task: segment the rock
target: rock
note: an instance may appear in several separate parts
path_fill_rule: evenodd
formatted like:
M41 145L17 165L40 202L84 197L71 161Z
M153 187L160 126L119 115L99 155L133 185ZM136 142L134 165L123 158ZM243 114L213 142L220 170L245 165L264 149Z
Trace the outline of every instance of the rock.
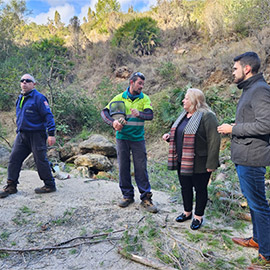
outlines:
M126 79L130 77L132 73L132 70L130 69L126 66L122 66L122 67L117 68L115 72L116 79L117 78Z
M107 173L109 172L99 171L97 175L94 177L92 178L103 179L111 179L111 174Z
M216 176L215 180L220 181L225 181L226 177L226 174L222 173L220 173Z
M80 166L76 169L79 173L80 177L87 178L91 177L90 176L89 168L84 166Z
M5 145L0 145L0 166L7 167L8 165L9 160L10 152L7 147L3 146Z
M37 170L35 162L33 155L33 153L31 153L24 161L22 167L22 169L32 169ZM47 153L48 160L59 160L59 155L56 149L50 149Z
M69 174L65 172L60 172L62 171L59 172L53 176L59 180L63 180L70 179L71 178L70 174Z
M227 167L229 167L225 164L221 164L220 167L222 170L226 170Z
M32 169L36 170L36 167L34 159L32 152L24 161L22 167L22 169Z
M74 162L76 166L82 166L87 167L93 170L103 171L107 171L111 169L112 167L112 165L109 159L105 156L98 154L93 154L87 153L89 154L81 155L77 156L77 157Z
M90 138L89 139L84 141L79 144L80 151L82 154L89 153L94 153L106 156L112 157L116 157L116 148L115 144L112 143L103 136L98 134L97 134L90 136Z
M74 143L67 143L62 147L60 148L59 152L60 160L65 161L72 157L73 156L77 155L77 153L78 155L80 150L79 149L78 144Z
M173 51L176 55L177 54L183 55L188 53L189 51L187 49L174 47Z
M49 160L55 160L59 161L60 158L59 153L56 148L51 148L53 149L49 149L47 153L47 156Z
M74 162L77 158L77 157L81 156L79 154L74 156L73 156L66 160L65 162L68 163L74 163Z

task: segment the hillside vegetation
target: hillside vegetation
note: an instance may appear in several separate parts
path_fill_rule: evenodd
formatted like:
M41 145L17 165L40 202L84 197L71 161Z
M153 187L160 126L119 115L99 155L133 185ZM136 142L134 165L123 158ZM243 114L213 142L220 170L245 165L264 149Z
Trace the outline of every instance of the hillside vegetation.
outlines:
M70 19L69 25L65 26L61 21L60 15L56 10L54 19L43 25L26 22L29 13L24 0L13 0L6 4L2 3L0 11L0 89L0 111L12 111L19 91L19 78L24 73L32 73L38 81L37 88L48 97L56 119L58 135L77 134L84 130L99 132L104 127L98 114L112 96L121 91L127 86L128 76L118 79L115 74L118 69L125 66L129 72L139 70L146 75L145 92L150 95L155 111L155 119L149 126L147 135L160 134L168 129L181 108L181 102L185 89L191 86L201 88L206 94L209 103L218 116L220 121L233 121L235 106L239 93L231 82L231 72L232 60L234 56L248 50L256 50L262 59L262 71L266 71L267 78L269 66L269 9L270 1L266 0L230 0L226 1L216 0L199 1L161 0L149 11L142 13L134 11L132 6L127 13L121 12L120 4L115 0L98 0L95 12L89 8L87 17L81 23L76 16ZM6 132L2 126L1 133Z

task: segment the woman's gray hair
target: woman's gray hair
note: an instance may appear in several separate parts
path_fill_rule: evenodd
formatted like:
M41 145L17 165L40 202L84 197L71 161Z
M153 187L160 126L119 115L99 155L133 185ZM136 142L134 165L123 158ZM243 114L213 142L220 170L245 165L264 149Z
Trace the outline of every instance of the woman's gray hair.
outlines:
M203 92L201 90L194 88L189 88L186 93L187 94L189 99L191 103L190 111L195 111L208 112L212 112L210 108L206 102L205 96Z

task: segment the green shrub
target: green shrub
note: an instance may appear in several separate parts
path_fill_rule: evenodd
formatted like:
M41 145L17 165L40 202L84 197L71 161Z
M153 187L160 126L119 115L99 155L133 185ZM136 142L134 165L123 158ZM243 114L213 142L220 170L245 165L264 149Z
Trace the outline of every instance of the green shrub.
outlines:
M0 85L0 110L5 111L9 111L15 108L15 103L17 98L20 93L20 85L19 80L23 73L26 67L24 60L24 54L25 50L14 47L11 52L10 56L0 62L0 78L1 76Z
M98 110L101 111L109 102L113 97L122 92L126 90L127 85L123 86L120 84L116 84L111 81L110 78L106 77L105 76L95 90L93 94L94 94L95 102L96 105Z
M162 62L157 70L157 71L159 74L164 80L172 82L175 79L176 71L177 70L175 65L171 62L170 61L166 62Z
M88 128L96 128L100 125L101 121L99 114L92 99L86 95L85 91L72 88L66 88L68 89L58 91L54 98L54 114L56 121L57 130L62 134L73 133L77 133L83 129L83 127Z
M69 52L65 45L65 41L58 37L54 36L49 39L43 39L39 41L33 43L29 49L29 64L34 68L35 78L39 81L43 83L44 85L48 85L50 89L54 88L53 84L57 81L64 81L67 75L71 73L72 68L74 64L70 59Z
M119 28L114 34L112 41L112 46L119 46L127 49L130 51L139 55L151 55L154 51L157 46L159 46L159 29L157 26L157 22L151 18L147 17L142 18L137 18L129 21Z
M158 134L162 134L168 131L173 123L177 118L182 110L183 110L182 103L186 90L189 86L189 85L184 88L166 89L161 92L151 96L151 100L153 105L154 113L154 120L148 123L148 127L149 133Z
M234 123L235 121L235 115L238 98L236 95L236 91L234 87L232 90L229 96L223 96L221 95L222 91L222 89L212 88L205 92L205 94L207 103L216 114L219 122L222 123Z
M49 39L43 39L39 41L31 43L30 45L18 47L13 47L10 53L11 55L0 62L0 74L1 78L0 85L0 110L8 111L14 108L17 97L20 92L20 87L19 78L25 73L33 74L38 83L37 89L43 93L45 93L50 102L50 106L54 107L52 101L55 95L54 90L57 86L64 82L68 75L70 75L72 71L73 63L70 58L68 49L64 45L64 40L54 36ZM47 88L50 92L48 95L46 92Z

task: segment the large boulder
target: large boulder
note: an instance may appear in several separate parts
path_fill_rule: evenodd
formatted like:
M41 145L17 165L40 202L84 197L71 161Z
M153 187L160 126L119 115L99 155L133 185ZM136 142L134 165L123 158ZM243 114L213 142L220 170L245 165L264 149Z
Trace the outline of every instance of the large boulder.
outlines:
M10 151L8 148L3 145L0 144L0 166L7 167L9 161Z
M74 164L78 167L85 166L83 167L88 167L89 169L101 171L107 171L111 169L112 168L112 164L109 159L105 156L98 154L92 154L88 153L84 155L80 155L74 160Z
M116 148L115 144L112 143L103 136L98 134L97 134L90 136L89 139L84 141L79 144L80 151L82 154L89 153L94 153L110 157L116 157Z
M72 157L73 156L77 156L75 155L79 154L80 148L79 150L78 144L74 143L65 143L64 146L59 149L59 152L60 160L65 161Z

